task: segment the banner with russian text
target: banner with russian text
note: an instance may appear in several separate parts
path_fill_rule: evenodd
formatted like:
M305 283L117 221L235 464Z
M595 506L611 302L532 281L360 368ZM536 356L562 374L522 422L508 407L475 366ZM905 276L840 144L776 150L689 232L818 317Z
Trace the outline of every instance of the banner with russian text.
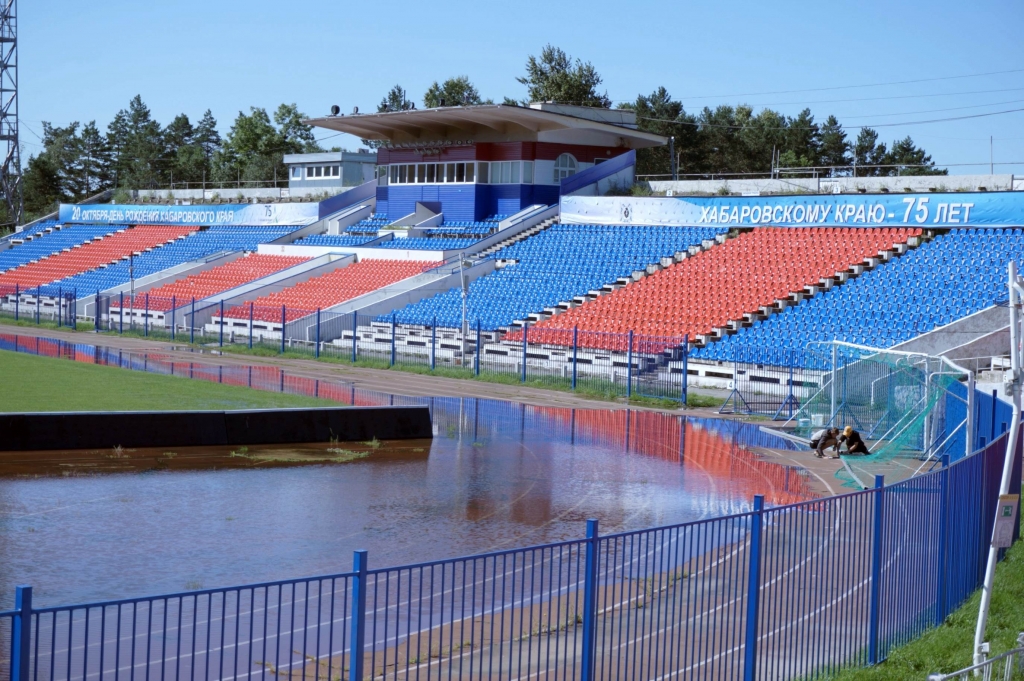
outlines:
M683 225L737 227L770 226L835 226L858 227L911 226L927 227L998 226L1024 226L1024 192L1002 192L998 193L943 193L891 195L814 195L759 197L589 197L573 196L561 197L561 222L582 224Z
M172 205L60 204L59 219L60 223L193 225L203 226L216 225L302 225L309 224L319 219L318 202L305 203L265 204L233 204L176 206Z

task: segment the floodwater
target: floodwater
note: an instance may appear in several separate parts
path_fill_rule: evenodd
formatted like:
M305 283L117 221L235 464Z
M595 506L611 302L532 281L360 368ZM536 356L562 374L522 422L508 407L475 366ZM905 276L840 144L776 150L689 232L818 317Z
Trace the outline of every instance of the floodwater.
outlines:
M752 451L758 446L788 448L788 443L742 423L642 411L565 409L463 398L399 399L403 403L426 403L431 407L435 438L431 441L337 444L349 452L326 464L327 446L256 448L243 452L183 450L164 452L92 453L93 465L54 465L52 452L40 456L51 461L34 472L26 469L25 454L0 455L0 610L12 603L16 584L31 584L39 606L127 597L348 571L354 550L367 549L372 568L430 560L582 537L587 518L598 518L603 533L680 523L749 509L754 494L764 494L771 505L813 497L801 470L764 461ZM397 398L353 391L353 403L390 403ZM117 471L118 458L165 462ZM160 358L148 357L150 371ZM64 350L56 355L77 359Z

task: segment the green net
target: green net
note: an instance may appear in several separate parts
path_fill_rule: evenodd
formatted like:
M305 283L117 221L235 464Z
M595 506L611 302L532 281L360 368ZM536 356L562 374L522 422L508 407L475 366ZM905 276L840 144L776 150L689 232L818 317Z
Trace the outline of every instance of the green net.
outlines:
M871 453L867 455L842 455L843 465L836 474L845 486L858 488L870 485L875 474L904 473L899 477L907 477L927 462L936 460L957 441L956 434L965 430L966 409L955 406L960 398L951 387L967 378L967 372L944 358L921 354L869 348L838 342L808 344L805 353L803 376L815 378L820 388L805 400L794 418L798 433L807 437L829 426L841 429L851 425L866 442Z

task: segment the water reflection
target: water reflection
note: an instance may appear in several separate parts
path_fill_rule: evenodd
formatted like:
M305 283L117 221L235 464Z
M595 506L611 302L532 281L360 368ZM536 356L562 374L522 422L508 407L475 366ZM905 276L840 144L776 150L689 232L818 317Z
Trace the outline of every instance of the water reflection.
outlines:
M749 424L644 411L552 408L469 398L413 398L363 391L345 383L292 376L269 367L222 367L88 345L0 336L1 348L148 371L326 397L351 405L426 404L431 408L436 438L417 452L408 443L385 446L367 458L336 464L277 469L174 471L58 478L0 478L0 608L11 604L14 584L33 583L38 601L48 604L176 591L199 584L210 587L346 570L354 549L367 549L376 567L582 537L585 518L598 518L605 533L688 521L746 510L754 493L764 493L769 504L787 503L812 496L801 473L760 459L751 447L793 447Z

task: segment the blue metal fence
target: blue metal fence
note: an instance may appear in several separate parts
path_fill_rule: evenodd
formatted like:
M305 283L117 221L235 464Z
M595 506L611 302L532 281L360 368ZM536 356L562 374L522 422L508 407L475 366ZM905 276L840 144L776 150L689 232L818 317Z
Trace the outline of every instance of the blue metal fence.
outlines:
M0 612L0 641L10 641L8 661L0 660L0 675L18 681L56 680L299 678L317 680L384 678L717 679L808 678L885 659L892 649L944 620L981 582L1007 437L1005 433L973 455L917 478L848 494L767 509L759 496L750 512L670 526L602 536L592 520L583 539L391 568L370 568L366 552L356 552L352 570L343 574L69 606L33 607L30 587L19 588L14 611ZM1019 449L1013 474L1020 485Z

